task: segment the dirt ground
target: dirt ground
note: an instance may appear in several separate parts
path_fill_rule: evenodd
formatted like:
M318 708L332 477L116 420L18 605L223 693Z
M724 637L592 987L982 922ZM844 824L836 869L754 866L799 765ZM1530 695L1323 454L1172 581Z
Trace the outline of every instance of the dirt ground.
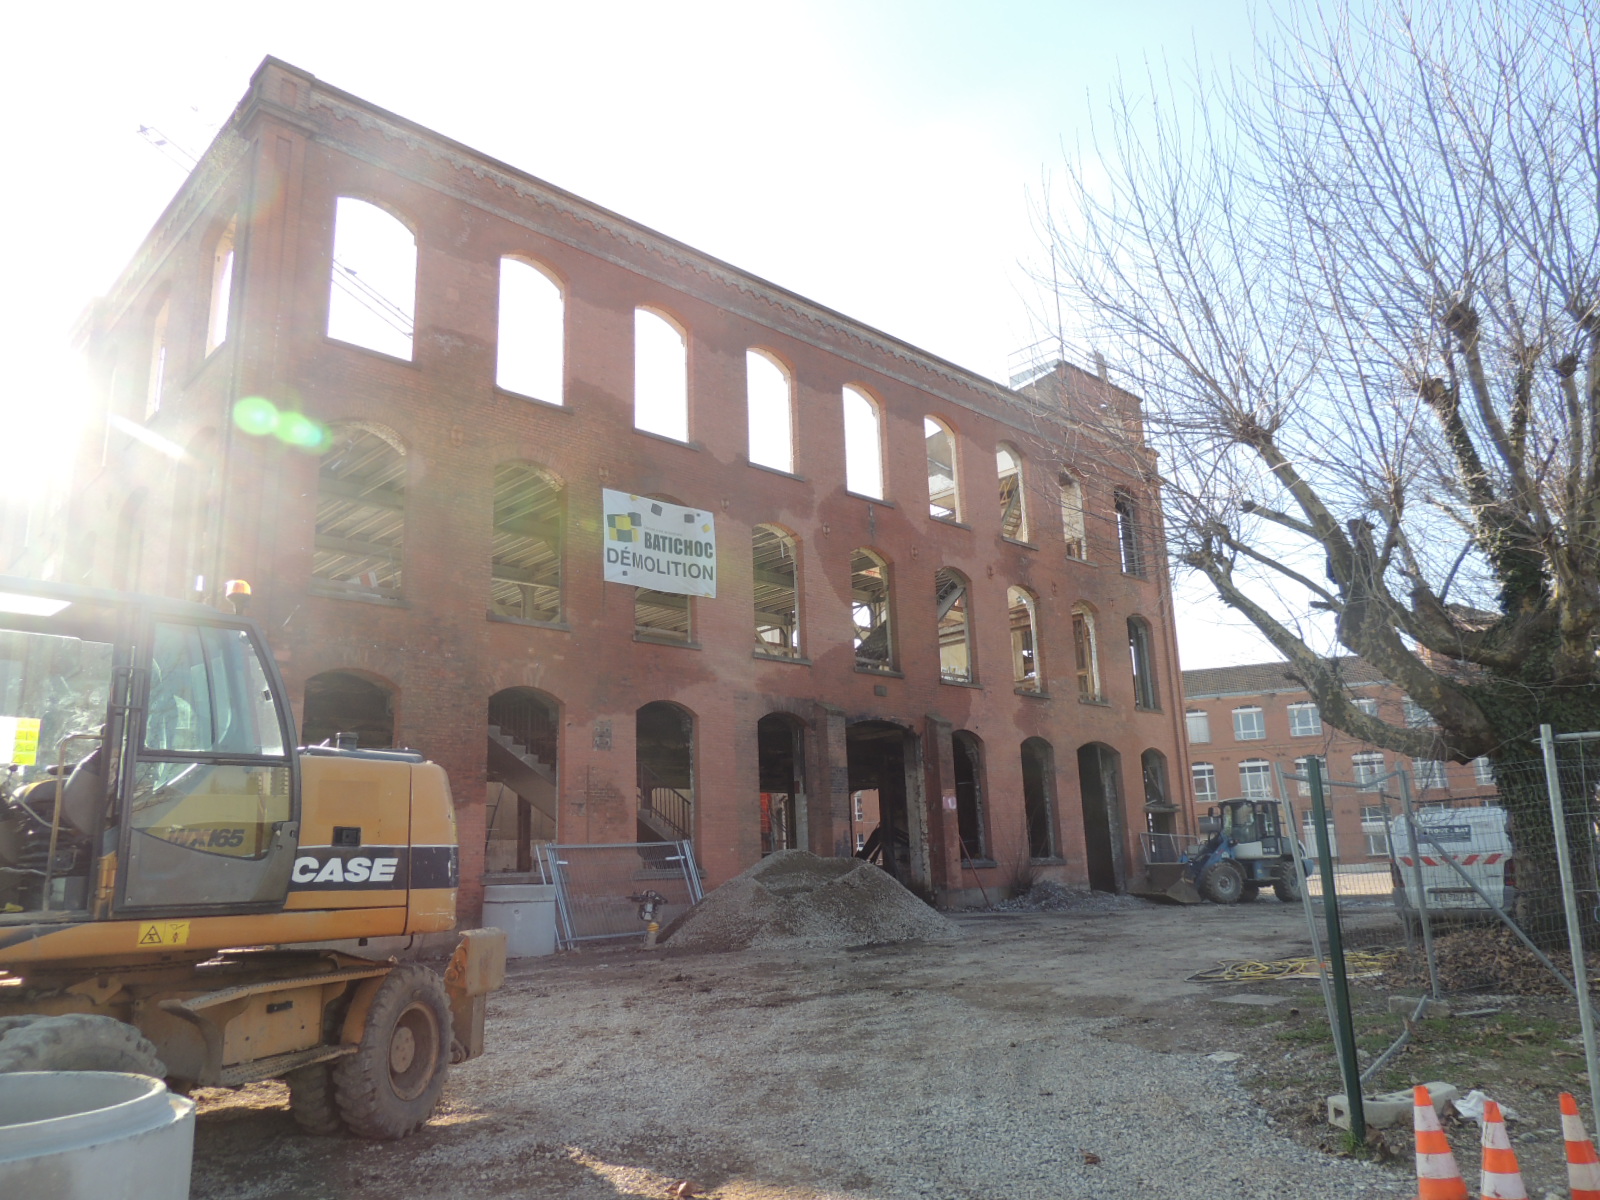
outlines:
M398 1145L306 1137L291 1125L281 1085L200 1093L193 1195L221 1200L450 1198L484 1196L663 1197L685 1177L714 1200L808 1200L819 1197L1061 1197L1065 1200L1192 1194L1163 1181L1133 1146L1171 1138L1173 1158L1197 1153L1176 1139L1194 1104L1210 1104L1273 1143L1280 1133L1228 1076L1282 1049L1259 1031L1263 1011L1216 1001L1243 992L1282 994L1309 1014L1322 1003L1314 981L1248 985L1188 982L1187 977L1227 959L1288 957L1309 951L1300 910L1268 898L1238 908L1160 906L1127 898L1102 898L1074 912L957 914L962 940L816 951L691 954L628 948L520 961L491 1003L487 1054L454 1070L441 1110L419 1133ZM1062 1043L1088 1042L1077 1073L1139 1074L1134 1096L1085 1100L1032 1070ZM1405 1171L1349 1164L1336 1189L1285 1192L1243 1178L1210 1186L1209 1196L1407 1195ZM1131 1144L1043 1146L1076 1105L1125 1108ZM915 1095L894 1091L903 1064L915 1054ZM1196 1057L1221 1051L1245 1056L1236 1066L1217 1067ZM990 1167L959 1162L968 1151L1010 1156ZM1216 1097L1196 1096L1192 1078L1218 1080ZM1031 1180L1029 1154L1053 1164ZM1166 1098L1160 1078L1170 1071L1180 1093ZM868 1094L887 1098L857 1112L850 1104ZM937 1148L919 1161L915 1145Z

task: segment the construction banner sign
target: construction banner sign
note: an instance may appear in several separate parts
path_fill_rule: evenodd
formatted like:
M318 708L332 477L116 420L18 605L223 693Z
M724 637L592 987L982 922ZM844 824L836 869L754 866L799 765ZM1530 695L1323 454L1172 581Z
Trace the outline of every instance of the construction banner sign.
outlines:
M663 592L708 597L716 596L716 552L713 514L603 488L604 538L604 580Z

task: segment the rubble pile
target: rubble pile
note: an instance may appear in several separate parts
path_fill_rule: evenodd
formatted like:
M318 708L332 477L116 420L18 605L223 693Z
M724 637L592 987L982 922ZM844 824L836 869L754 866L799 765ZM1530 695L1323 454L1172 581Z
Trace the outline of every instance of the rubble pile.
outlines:
M797 944L838 947L925 939L948 940L959 936L958 928L878 867L855 858L823 858L805 851L791 850L774 853L709 893L704 900L667 926L661 935L668 948L719 951Z

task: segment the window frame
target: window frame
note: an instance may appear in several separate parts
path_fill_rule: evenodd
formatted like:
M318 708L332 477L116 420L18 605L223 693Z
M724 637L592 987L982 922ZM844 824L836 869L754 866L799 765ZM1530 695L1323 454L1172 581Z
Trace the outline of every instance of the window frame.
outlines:
M1236 707L1231 710L1234 738L1236 742L1263 740L1267 740L1265 714L1262 705L1246 705ZM1241 722L1241 716L1254 716L1260 732L1246 733Z

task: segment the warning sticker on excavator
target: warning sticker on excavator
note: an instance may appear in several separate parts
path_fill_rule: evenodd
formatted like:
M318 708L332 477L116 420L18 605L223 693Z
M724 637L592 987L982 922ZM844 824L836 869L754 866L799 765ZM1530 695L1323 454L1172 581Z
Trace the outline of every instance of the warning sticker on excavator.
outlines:
M140 923L137 944L141 946L175 946L184 945L189 941L190 921L161 921L161 922Z
M13 717L0 716L0 763L28 766L36 765L41 723L40 718Z

